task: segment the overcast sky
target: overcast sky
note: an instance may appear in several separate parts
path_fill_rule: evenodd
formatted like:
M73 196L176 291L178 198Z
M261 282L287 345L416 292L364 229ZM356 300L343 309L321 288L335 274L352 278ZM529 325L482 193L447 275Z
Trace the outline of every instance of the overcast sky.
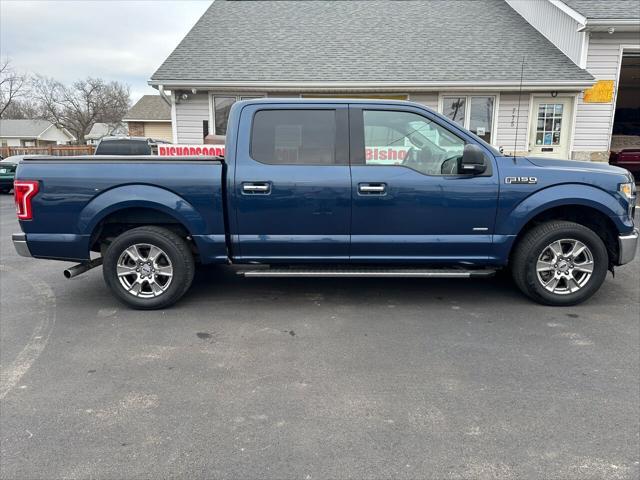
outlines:
M18 70L50 76L66 83L88 76L101 77L107 80L117 80L130 85L133 102L137 100L141 95L158 92L147 85L147 81L209 6L212 0L181 0L177 1L161 0L42 0L38 1L20 0L0 0L0 54L2 58L9 57Z

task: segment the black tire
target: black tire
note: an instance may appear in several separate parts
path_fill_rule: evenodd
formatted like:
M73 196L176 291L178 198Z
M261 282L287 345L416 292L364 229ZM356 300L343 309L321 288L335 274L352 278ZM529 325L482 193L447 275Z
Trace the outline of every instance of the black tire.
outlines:
M606 277L609 261L606 246L600 237L590 229L582 225L566 221L549 221L535 227L525 234L516 246L511 259L511 268L513 279L521 291L533 300L542 304L556 306L569 306L578 304L588 299L599 289ZM545 277L540 280L537 269L538 259L550 245L557 241L566 239L573 240L580 242L586 246L592 258L593 265L591 275L577 291L560 294L547 290L542 282L551 276L556 275L556 270L544 273ZM570 284L566 283L565 293ZM580 271L575 275L583 275ZM566 279L560 282L568 282Z
M195 268L193 255L186 241L175 233L167 229L154 226L145 226L128 230L116 238L108 247L103 258L103 276L106 283L115 296L125 304L136 309L152 310L165 308L177 302L188 290L193 280ZM154 246L162 251L162 257L172 274L169 283L164 285L165 290L155 296L144 298L135 295L122 284L118 275L118 263L124 256L126 250L135 245L143 245ZM165 277L149 273L148 280L140 280L139 274L133 271L124 281L134 284L139 283L142 287L137 287L142 295L154 295L151 284L160 278L166 283ZM136 268L136 263L130 258L125 259L134 266L126 266L121 268Z

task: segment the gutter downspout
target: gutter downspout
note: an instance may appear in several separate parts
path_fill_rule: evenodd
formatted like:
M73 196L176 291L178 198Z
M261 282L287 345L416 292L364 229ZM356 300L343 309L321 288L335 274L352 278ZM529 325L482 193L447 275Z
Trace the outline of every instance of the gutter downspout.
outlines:
M167 95L164 90L164 86L162 85L158 85L158 90L161 97L165 103L171 107L172 106L172 102L171 101L167 96Z

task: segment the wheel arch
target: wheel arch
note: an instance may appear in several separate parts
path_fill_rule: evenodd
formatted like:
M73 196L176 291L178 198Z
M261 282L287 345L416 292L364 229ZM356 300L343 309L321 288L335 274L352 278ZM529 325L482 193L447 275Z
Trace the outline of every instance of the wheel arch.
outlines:
M183 198L170 191L157 187L146 185L128 185L106 191L87 204L80 214L77 228L80 233L90 236L90 248L96 250L96 244L107 234L117 233L120 225L120 230L133 228L145 225L164 225L184 237L192 235L205 229L205 221L192 205Z
M568 203L550 207L537 212L524 223L518 232L513 242L510 252L510 260L518 244L527 233L536 226L549 221L556 220L561 220L573 222L584 226L590 229L602 239L607 249L609 257L609 268L617 261L619 253L619 246L617 241L618 229L612 218L601 210L589 205L574 203Z
M612 195L606 191L591 185L574 183L550 186L529 196L513 207L511 211L502 215L502 220L498 221L496 231L507 233L514 236L507 255L509 262L516 246L527 231L544 221L553 220L566 220L581 224L591 229L602 238L606 245L609 256L610 266L618 258L619 250L617 239L619 232L627 228L623 220L626 210L624 206Z

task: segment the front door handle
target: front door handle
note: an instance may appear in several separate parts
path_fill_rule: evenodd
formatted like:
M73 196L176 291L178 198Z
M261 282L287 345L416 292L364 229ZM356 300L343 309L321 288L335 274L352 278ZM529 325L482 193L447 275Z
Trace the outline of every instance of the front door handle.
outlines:
M271 192L271 186L270 182L247 182L242 184L242 194L249 194L256 195L254 194L269 195Z
M362 195L385 195L387 186L385 183L359 183L358 186L358 193Z

